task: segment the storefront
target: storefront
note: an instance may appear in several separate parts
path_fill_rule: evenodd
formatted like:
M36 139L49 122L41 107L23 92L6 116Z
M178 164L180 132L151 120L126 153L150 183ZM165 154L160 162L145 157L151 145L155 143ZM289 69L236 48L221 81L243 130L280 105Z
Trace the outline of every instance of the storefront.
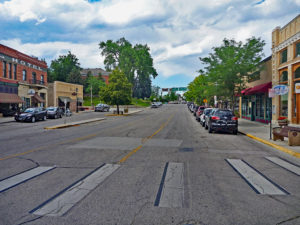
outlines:
M265 123L269 123L270 121L271 113L272 99L268 97L268 89L272 87L271 81L267 83L255 86L251 88L248 88L242 91L242 118L254 121Z

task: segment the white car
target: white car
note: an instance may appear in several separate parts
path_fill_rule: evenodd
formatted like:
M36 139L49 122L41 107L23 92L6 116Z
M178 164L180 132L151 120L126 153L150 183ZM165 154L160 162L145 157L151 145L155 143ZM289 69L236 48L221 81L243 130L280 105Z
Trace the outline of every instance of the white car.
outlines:
M204 126L205 128L205 118L208 114L209 115L213 108L206 108L206 110L205 108L203 112L200 116L200 121L199 121L203 128Z

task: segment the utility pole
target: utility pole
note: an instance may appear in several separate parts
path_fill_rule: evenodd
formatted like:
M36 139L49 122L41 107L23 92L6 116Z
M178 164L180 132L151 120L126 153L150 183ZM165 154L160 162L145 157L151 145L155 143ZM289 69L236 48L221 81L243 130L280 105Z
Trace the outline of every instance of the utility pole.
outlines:
M91 85L91 107L92 105L92 83Z

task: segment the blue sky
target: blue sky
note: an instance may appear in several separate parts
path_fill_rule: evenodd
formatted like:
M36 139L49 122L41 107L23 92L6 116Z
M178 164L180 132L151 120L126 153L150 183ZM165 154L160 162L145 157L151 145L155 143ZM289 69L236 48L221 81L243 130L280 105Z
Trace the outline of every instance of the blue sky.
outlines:
M181 87L186 86L198 75L197 71L202 68L198 58L207 56L211 51L212 47L219 46L224 38L233 38L238 41L244 41L252 36L261 37L266 43L264 51L266 57L271 54L271 31L278 26L283 26L299 14L300 0L209 0L86 0L0 0L0 43L8 46L30 55L45 58L49 67L52 60L70 51L77 56L83 68L94 68L99 67L104 68L103 61L98 45L100 41L115 40L124 37L133 44L139 43L146 44L150 47L155 66L159 75L152 83L161 87Z

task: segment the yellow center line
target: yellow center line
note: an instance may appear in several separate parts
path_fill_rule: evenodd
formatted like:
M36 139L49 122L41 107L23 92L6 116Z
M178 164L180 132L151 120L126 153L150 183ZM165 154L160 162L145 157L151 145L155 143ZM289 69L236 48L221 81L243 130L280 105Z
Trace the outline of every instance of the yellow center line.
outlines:
M170 116L166 122L162 124L158 130L156 131L150 136L142 139L142 143L144 143L141 145L140 145L136 148L131 151L119 161L118 160L118 164L124 163L126 160L140 149L142 148L144 144L145 143L152 138L157 134L166 126L167 126L167 125L174 116L174 114Z

